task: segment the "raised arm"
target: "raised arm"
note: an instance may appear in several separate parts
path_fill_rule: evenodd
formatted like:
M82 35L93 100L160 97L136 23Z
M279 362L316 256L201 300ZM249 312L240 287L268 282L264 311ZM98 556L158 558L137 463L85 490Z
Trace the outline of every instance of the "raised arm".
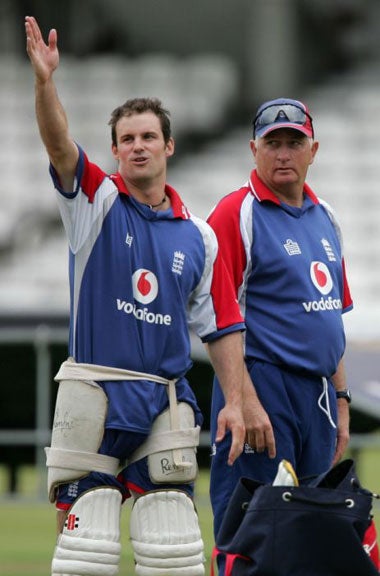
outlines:
M27 16L25 20L26 42L26 49L35 73L35 100L37 121L41 137L47 151L50 161L58 173L63 189L68 192L72 192L76 167L78 159L78 148L70 136L66 114L64 109L59 99L53 78L53 74L59 63L59 52L57 46L57 33L55 29L50 30L47 45L44 41L38 24L34 17Z

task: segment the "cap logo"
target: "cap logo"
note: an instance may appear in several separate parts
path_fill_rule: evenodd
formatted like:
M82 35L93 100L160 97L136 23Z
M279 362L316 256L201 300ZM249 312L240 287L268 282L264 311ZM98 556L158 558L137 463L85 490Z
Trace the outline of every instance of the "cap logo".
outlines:
M282 110L281 109L278 113L277 117L276 118L276 122L279 119L284 119L288 120L288 118L284 111Z

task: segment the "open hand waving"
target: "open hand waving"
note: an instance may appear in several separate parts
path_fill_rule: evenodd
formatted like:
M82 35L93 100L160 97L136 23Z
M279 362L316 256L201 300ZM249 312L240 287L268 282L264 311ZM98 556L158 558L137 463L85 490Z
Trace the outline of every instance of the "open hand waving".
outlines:
M26 49L35 72L36 78L42 82L48 80L54 71L58 67L59 61L59 52L57 46L57 32L55 29L51 29L48 36L48 45L44 42L41 31L34 17L26 16L25 20L26 42Z

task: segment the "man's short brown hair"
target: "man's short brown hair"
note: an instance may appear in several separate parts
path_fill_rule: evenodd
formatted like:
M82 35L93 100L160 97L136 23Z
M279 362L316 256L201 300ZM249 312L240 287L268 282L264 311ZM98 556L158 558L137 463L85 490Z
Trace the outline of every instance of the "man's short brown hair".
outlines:
M111 113L111 117L108 124L111 126L111 136L113 145L117 145L116 128L117 123L122 117L126 117L150 111L159 118L165 143L167 144L171 136L170 114L167 110L163 108L161 101L157 98L134 98L128 100L123 104L118 107Z

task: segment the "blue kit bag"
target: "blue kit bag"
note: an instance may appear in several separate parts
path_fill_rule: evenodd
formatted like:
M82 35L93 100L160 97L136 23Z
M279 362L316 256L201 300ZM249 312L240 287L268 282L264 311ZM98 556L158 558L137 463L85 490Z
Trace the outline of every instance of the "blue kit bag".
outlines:
M213 576L215 560L222 557L225 563L224 576L379 576L378 568L371 556L369 546L364 544L367 531L372 528L376 534L371 513L374 495L359 484L353 460L346 459L325 473L298 486L279 486L265 485L248 478L241 478L232 495L217 537L212 559L211 576ZM377 549L376 536L372 546Z

